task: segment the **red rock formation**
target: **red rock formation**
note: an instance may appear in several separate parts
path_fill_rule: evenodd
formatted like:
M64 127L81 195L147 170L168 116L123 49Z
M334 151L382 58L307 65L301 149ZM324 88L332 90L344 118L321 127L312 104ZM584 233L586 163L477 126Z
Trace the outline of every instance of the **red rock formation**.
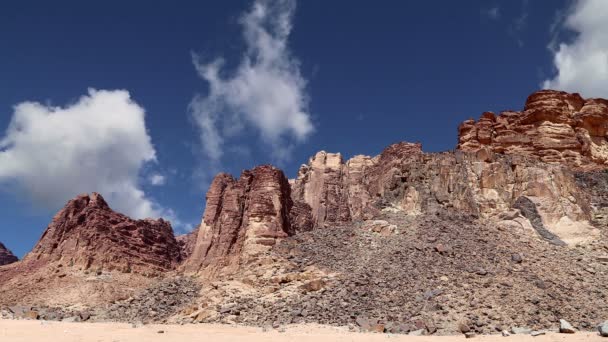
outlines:
M83 269L99 269L150 274L173 269L180 260L180 250L169 223L161 219L133 220L126 216L112 211L100 194L93 193L89 195L80 195L67 203L65 207L57 213L33 250L25 256L23 263L34 262L41 264L56 262Z
M10 264L18 261L18 258L0 242L0 266Z
M352 158L345 163L339 153L318 152L307 164L302 165L292 187L292 196L294 203L303 203L311 208L313 227L327 227L339 225L356 220L371 218L377 211L377 207L371 204L381 198L384 192L383 184L392 181L391 171L395 165L422 153L421 144L402 142L388 146L379 156L372 158L367 156L359 155ZM302 225L295 223L295 229L300 230Z
M266 165L243 171L238 181L226 174L219 174L213 181L207 194L207 204L194 249L192 254L184 264L184 271L189 272L214 273L220 270L228 272L237 268L240 264L254 259L257 254L266 250L280 239L293 233L289 218L292 205L289 184L282 171L274 167Z
M192 253L194 249L198 235L198 233L200 226L198 226L193 230L186 234L176 236L176 239L180 248L181 256L183 260L187 259Z
M476 151L483 147L488 147L492 152L519 155L534 156L545 162L554 163L562 163L579 168L595 168L608 166L608 99L584 99L578 94L549 90L541 90L528 97L523 112L505 111L497 116L490 112L483 113L478 121L470 119L462 123L458 130L459 136L458 149L465 151Z

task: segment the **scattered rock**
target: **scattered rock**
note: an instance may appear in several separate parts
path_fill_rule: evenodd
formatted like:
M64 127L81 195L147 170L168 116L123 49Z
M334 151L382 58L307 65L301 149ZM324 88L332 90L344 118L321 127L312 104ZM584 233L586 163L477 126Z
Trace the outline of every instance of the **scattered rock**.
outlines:
M522 263L523 259L521 255L518 253L513 253L511 256L511 260L516 263Z
M415 336L422 336L424 334L425 330L423 329L417 329L419 330L412 331L408 333L408 335Z
M530 334L532 333L532 329L519 327L512 327L511 329L511 333L516 334Z
M563 319L560 319L559 321L560 325L559 332L562 333L572 334L576 332L576 331L572 325L570 323Z
M606 321L598 325L598 329L599 333L602 337L608 337L608 321Z

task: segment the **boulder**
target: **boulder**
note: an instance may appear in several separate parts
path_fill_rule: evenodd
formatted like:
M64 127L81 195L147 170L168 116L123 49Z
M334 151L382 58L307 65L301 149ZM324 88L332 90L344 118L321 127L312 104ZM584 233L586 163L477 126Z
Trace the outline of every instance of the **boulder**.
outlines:
M559 332L562 333L572 334L576 332L576 331L572 325L567 321L563 319L560 319L559 321L560 325Z

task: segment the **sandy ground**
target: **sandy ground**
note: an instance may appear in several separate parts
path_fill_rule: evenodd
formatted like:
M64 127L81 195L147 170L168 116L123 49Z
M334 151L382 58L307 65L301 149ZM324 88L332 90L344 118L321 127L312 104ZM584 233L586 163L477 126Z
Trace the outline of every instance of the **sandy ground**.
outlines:
M13 320L0 320L0 341L21 342L60 341L64 342L81 341L107 341L111 342L160 341L182 342L195 341L216 341L220 342L237 341L259 342L304 341L326 342L333 341L373 341L452 342L465 340L464 336L413 336L348 332L346 329L313 325L300 325L287 327L283 333L276 330L264 331L259 328L208 324L190 325L149 325L138 327L133 327L129 324L109 323L77 323ZM551 334L534 337L527 335L512 335L508 337L498 335L474 337L473 341L533 341L538 342L561 341L608 341L608 338L603 339L596 333L578 333L573 335L557 334Z

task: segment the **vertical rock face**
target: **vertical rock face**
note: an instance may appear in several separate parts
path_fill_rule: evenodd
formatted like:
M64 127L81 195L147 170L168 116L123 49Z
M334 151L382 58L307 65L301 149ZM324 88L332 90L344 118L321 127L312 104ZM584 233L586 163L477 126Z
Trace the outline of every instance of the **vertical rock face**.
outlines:
M214 273L220 270L228 272L237 268L241 264L254 259L257 254L266 250L275 244L277 240L291 235L293 231L290 222L290 213L293 208L288 181L282 171L274 167L265 165L244 171L238 180L226 174L219 174L213 181L207 194L207 204L192 254L184 264L184 271L189 272Z
M381 199L384 193L386 183L391 182L393 176L391 172L395 165L421 153L421 144L401 142L390 146L378 156L373 158L362 155L357 155L345 162L339 153L328 153L324 151L319 152L309 160L308 164L302 165L292 186L292 196L295 204L303 203L311 208L312 223L314 227L329 227L343 224L355 220L368 219L378 212L375 203ZM296 229L301 229L297 223Z
M318 153L308 164L301 167L298 177L293 183L294 204L302 202L310 206L314 227L331 227L345 223L349 220L366 220L385 210L414 215L433 212L441 208L451 208L482 217L495 217L514 208L516 200L522 196L533 202L544 226L561 240L570 243L583 242L598 233L588 222L592 216L588 196L577 184L572 172L562 165L552 165L522 156L504 156L482 148L474 153L453 152L437 153L422 153L420 144L398 143L388 147L377 157L357 156L345 163L332 162L330 169L327 164L326 152ZM296 221L291 222L299 231Z
M194 249L198 235L199 228L198 226L189 233L177 236L176 235L176 240L180 248L181 255L182 259L187 259L192 253Z
M523 111L504 111L497 116L490 112L483 113L479 120L467 120L459 126L458 149L465 151L477 151L484 146L497 153L534 156L547 163L561 163L582 168L608 167L608 99L584 99L578 94L570 94L565 92L549 90L541 90L528 97Z
M56 262L84 269L100 269L151 274L172 269L180 262L180 250L169 223L161 219L133 220L124 215L112 211L100 194L94 193L90 195L81 195L68 202L64 208L57 213L33 250L24 258L23 262L49 263Z
M18 258L8 249L0 242L0 266L10 264L18 261Z
M295 203L304 203L310 207L312 219L315 226L322 227L329 225L334 225L346 222L350 222L351 218L348 202L349 195L347 190L344 186L346 182L346 171L342 156L338 153L328 153L324 151L320 151L315 156L311 157L308 163L301 166L293 187L293 197Z

